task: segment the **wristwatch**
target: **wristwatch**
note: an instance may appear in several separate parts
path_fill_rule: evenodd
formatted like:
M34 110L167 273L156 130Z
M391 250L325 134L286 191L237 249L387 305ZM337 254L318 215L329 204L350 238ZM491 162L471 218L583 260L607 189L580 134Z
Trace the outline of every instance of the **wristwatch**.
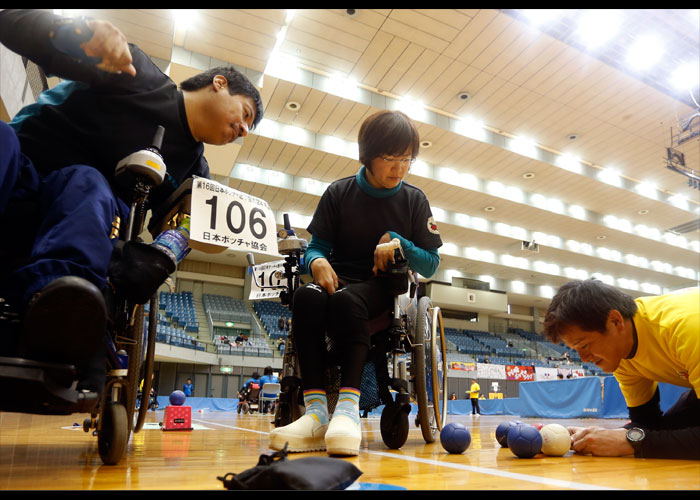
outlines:
M626 433L626 437L631 446L633 447L635 455L636 456L640 453L643 441L646 435L645 431L641 428L633 427L628 429Z

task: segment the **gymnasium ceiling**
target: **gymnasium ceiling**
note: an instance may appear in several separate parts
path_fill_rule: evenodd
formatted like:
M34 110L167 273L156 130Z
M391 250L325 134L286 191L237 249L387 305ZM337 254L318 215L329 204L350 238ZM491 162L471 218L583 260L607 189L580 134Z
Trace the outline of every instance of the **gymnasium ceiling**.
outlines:
M570 277L598 275L635 296L696 285L700 270L698 229L700 190L688 185L688 178L666 167L667 146L684 154L686 168L700 171L700 135L676 145L682 120L699 111L687 87L677 90L668 81L679 64L689 62L698 74L699 10L622 10L620 32L596 50L587 49L578 37L577 24L587 12L572 9L535 28L523 11L488 9L357 9L352 16L344 9L298 9L290 19L285 10L201 10L182 12L192 24L186 30L176 26L171 11L165 10L85 10L82 14L111 21L150 56L198 71L229 62L244 70L260 88L265 107L264 122L241 141L222 148L206 148L214 179L267 201L281 222L281 213L291 213L292 223L302 237L325 184L358 171L356 140L362 120L379 109L423 101L413 115L425 144L407 179L427 193L445 244L436 281L449 282L453 276L485 280L490 275L494 288L508 292L510 304L541 305ZM665 52L651 70L632 70L626 63L626 49L645 33L656 33ZM246 265L242 255L228 251L215 255L193 252L188 259ZM355 80L354 86L334 91L337 75ZM522 240L537 242L539 254L520 250ZM700 128L700 118L694 119L686 135ZM696 76L692 92L700 100ZM484 124L474 129L468 120ZM287 61L281 68L273 60Z

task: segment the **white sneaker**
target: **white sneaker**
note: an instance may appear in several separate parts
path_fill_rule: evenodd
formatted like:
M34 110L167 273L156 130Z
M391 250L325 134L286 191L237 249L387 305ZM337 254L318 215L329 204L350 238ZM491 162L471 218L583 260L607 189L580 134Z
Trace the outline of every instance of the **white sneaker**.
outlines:
M311 414L304 414L299 419L292 423L285 426L273 429L270 433L270 438L269 445L271 449L278 450L282 450L287 442L288 444L287 452L298 452L321 451L326 449L324 438L327 432L328 424L324 425L320 424L316 417Z
M362 439L361 424L346 415L341 414L333 416L331 420L325 435L325 447L329 455L346 455L355 456L359 454L359 447Z

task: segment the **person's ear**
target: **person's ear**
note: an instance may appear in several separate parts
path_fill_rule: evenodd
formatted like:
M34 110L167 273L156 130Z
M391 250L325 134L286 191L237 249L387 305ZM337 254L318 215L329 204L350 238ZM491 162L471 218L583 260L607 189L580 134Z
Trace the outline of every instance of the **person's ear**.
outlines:
M624 319L621 313L618 310L614 309L609 312L608 321L612 323L618 330L624 328Z
M213 82L214 90L217 91L222 90L227 88L228 82L226 78L222 75L217 75L213 78Z

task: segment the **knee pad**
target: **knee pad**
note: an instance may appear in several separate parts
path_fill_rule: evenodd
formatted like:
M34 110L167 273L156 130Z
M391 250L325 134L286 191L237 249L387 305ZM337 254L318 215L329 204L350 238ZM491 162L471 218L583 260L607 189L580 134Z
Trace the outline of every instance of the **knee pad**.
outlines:
M144 304L175 270L176 265L169 257L159 250L147 244L131 241L125 243L120 241L115 246L109 266L108 278L117 291L129 300L138 304Z

